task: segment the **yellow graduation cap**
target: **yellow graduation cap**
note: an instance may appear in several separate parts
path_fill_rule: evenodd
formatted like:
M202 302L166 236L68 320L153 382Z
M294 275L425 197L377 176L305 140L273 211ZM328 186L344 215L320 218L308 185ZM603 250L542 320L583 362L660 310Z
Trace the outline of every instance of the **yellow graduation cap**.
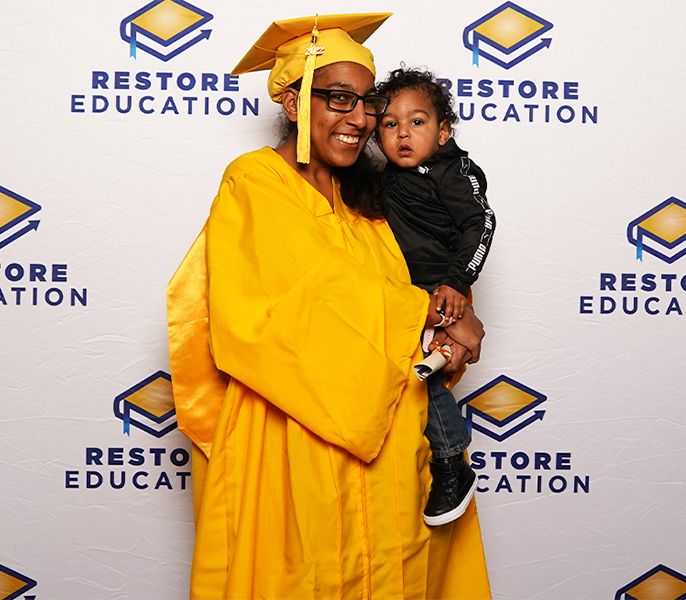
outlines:
M233 75L269 69L268 89L271 99L280 103L283 89L302 78L298 100L298 131L297 160L301 163L309 163L310 126L310 92L314 69L345 60L362 65L375 75L375 70L372 53L361 45L392 13L368 13L360 14L321 15L278 21L272 23L232 71Z

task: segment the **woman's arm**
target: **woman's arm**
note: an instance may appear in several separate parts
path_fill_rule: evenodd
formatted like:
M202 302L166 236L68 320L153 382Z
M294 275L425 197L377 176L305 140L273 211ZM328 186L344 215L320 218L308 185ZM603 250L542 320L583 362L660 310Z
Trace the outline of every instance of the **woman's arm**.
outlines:
M341 446L367 462L377 455L392 421L395 407L406 382L431 300L424 290L369 270L346 251L331 243L328 232L278 176L263 171L231 174L223 182L208 223L207 248L211 350L217 366L326 441Z

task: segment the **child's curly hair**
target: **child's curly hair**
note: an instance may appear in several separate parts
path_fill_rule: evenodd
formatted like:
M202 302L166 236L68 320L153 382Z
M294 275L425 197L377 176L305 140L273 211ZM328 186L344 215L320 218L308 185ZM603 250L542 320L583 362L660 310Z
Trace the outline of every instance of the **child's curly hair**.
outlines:
M453 108L454 101L452 96L447 92L436 81L434 74L428 71L414 68L407 68L403 63L399 68L391 71L386 79L377 86L378 94L391 98L403 89L413 89L422 91L428 96L436 112L439 123L445 120L452 130L453 125L458 122L458 117Z

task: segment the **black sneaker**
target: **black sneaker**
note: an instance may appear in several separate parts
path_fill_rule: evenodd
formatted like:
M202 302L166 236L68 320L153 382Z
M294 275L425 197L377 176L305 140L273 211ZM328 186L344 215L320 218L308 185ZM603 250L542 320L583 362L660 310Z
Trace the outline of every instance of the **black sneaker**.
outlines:
M432 460L429 464L433 479L430 494L424 512L424 522L430 526L439 526L450 522L460 517L466 510L474 494L477 484L476 475L462 454L453 458Z

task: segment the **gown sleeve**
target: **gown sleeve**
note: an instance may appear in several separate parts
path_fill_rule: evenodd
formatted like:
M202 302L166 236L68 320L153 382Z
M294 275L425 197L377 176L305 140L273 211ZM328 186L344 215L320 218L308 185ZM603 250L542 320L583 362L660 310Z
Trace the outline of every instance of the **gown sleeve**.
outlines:
M261 396L328 443L338 445L368 463L378 454L392 421L395 408L408 376L411 358L415 354L428 307L428 295L423 290L366 268L347 250L332 241L332 235L275 172L226 172L208 222L207 251L210 346L217 367Z

